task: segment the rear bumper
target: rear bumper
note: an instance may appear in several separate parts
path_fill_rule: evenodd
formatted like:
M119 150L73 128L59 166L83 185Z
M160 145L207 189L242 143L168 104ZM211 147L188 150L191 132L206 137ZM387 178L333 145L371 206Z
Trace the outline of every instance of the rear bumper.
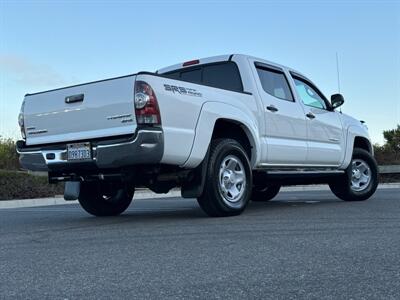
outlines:
M118 168L141 164L156 164L160 162L162 158L164 148L163 133L161 129L140 129L133 137L106 140L90 141L92 146L92 160L83 162L67 162L67 143L37 147L29 147L25 145L24 141L18 141L17 145L17 149L21 166L25 169L36 171L47 171L68 169L71 170L78 169L83 166L86 168L91 167L102 169Z

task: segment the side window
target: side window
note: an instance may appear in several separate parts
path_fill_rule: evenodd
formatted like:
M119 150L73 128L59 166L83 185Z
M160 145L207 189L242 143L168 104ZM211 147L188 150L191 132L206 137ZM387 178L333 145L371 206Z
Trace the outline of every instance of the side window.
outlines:
M257 71L263 88L267 93L277 98L290 101L294 100L286 77L283 72L277 70L261 67L257 67Z
M321 109L328 109L324 100L319 94L315 88L310 85L310 84L303 80L295 77L294 80L296 88L297 91L301 100L305 105Z
M195 83L201 83L201 68L197 68L199 69L193 69L186 71L182 71L181 74L180 79L183 80Z
M203 84L214 87L228 90L242 92L243 90L241 78L237 66L233 63L221 63L223 64L218 64L206 66L203 67Z

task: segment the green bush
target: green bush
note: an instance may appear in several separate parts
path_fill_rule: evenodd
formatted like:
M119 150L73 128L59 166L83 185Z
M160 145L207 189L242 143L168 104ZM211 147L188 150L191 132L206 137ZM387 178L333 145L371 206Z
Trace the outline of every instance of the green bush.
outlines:
M15 141L11 139L4 139L0 138L0 200L17 199L25 199L47 197L53 197L56 195L63 194L63 184L52 185L48 184L47 176L34 176L24 172L17 171L20 167L17 154Z
M400 125L397 125L397 128L383 131L383 133L385 140L386 141L385 146L393 151L398 154L400 154Z
M385 137L385 144L382 146L378 145L374 145L374 151L375 157L379 165L393 165L400 164L400 125L397 125L397 128L383 131L384 139Z
M374 155L377 161L378 165L396 165L400 164L400 152L397 152L392 150L387 147L378 145L374 145Z
M64 189L63 184L48 184L48 180L46 176L36 176L28 174L28 173L12 171L0 171L0 200L21 199L26 199L48 197L53 197L64 193Z
M16 147L15 143L16 142L11 139L4 139L0 138L0 169L14 170L18 170L20 166L19 165L18 156L16 152Z

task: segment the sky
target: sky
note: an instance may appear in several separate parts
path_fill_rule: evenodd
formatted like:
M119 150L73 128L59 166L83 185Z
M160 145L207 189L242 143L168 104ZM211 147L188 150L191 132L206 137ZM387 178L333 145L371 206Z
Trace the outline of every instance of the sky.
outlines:
M400 1L242 1L88 1L18 1L0 0L0 135L4 137L19 138L17 118L24 95L28 93L143 71L154 71L163 67L193 59L223 54L241 53L259 57L291 67L308 76L327 97L338 91L336 56L338 52L340 77L340 90L346 99L342 111L366 122L374 143L384 143L382 131L396 127L400 122Z

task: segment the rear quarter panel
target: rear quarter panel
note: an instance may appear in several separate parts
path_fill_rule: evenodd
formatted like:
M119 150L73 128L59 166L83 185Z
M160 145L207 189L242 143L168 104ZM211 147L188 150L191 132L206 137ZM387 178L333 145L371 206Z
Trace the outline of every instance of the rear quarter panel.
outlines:
M151 85L156 94L161 114L161 121L164 134L164 153L161 163L177 165L189 168L196 167L203 159L207 151L215 123L218 119L223 118L232 120L244 123L249 135L251 134L253 140L257 141L256 137L259 131L257 124L257 119L259 116L257 105L252 95L244 94L187 82L151 75L143 74L139 74L136 80L143 80ZM187 90L191 89L192 93L178 92L179 88L183 88ZM178 89L171 90L169 86L176 86Z
M141 74L137 76L137 80L141 80L147 82L152 87L155 92L160 110L161 116L161 121L164 134L164 153L161 163L179 165L185 162L190 152L193 142L197 120L200 113L201 107L204 101L204 96L191 95L173 90L167 89L165 85L171 86L182 87L195 90L203 94L204 87L194 84L152 75Z

